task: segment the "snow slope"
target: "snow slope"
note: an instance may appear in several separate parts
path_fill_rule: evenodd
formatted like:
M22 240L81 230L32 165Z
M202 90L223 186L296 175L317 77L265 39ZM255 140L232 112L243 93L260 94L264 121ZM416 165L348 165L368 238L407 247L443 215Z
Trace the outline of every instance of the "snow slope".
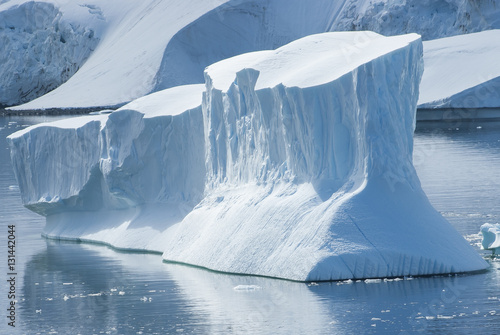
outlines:
M471 108L500 107L500 30L491 30L483 32L439 39L424 42L424 58L425 68L420 89L419 108Z
M483 269L488 266L465 240L431 206L421 188L412 163L413 134L419 83L423 69L421 40L416 34L387 38L371 32L314 34L274 50L244 54L209 66L205 72L205 85L179 86L142 98L108 115L91 116L35 126L9 136L11 155L25 206L47 217L45 236L103 242L121 248L161 251L165 260L195 265L219 271L276 277L302 281L403 276L461 272Z
M223 0L204 1L184 0L159 1L155 0L140 1L96 0L85 6L104 21L97 33L102 36L99 44L79 70L63 85L43 96L29 103L22 105L17 109L30 109L111 106L119 105L152 92L165 47L175 33L208 11L218 6ZM80 20L81 16L73 8L79 6L72 0L56 2L64 16L69 15L68 20Z
M5 44L12 44L13 57L0 49L0 59L12 59L0 72L1 87L9 87L6 98L0 93L0 103L9 104L24 102L48 91L70 78L65 84L42 97L14 109L73 108L112 106L121 105L146 94L173 86L203 82L203 69L214 62L246 52L276 48L297 39L311 34L336 30L371 30L387 35L416 32L428 39L500 27L498 0L479 2L456 0L423 1L411 0L344 0L340 1L322 0L170 0L166 1L150 0L138 1L128 0L91 0L84 2L65 0L46 0L38 2L27 2L23 0L10 0L0 6L0 12L7 16L12 16L14 4L23 4L24 14L28 18L38 13L37 7L52 8L57 14L55 19L48 15L43 26L29 26L36 37L19 32L26 29L22 24L13 31L3 28ZM63 43L58 40L59 33L56 28L59 21L62 26L76 27L63 34L70 43ZM57 55L49 64L38 58L38 48L48 55ZM29 44L34 46L19 54L19 35L23 45ZM94 37L91 43L81 43L92 31ZM54 30L49 39L45 39L46 28ZM18 73L25 73L27 77L17 78ZM34 83L26 78L36 77ZM11 71L14 62L16 71Z

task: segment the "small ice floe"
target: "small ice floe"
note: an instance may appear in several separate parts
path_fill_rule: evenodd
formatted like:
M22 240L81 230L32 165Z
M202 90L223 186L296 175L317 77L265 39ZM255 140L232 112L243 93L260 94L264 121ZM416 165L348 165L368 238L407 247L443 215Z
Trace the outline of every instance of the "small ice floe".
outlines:
M352 284L354 283L354 281L350 279L346 280L340 282L337 282L337 285Z
M50 298L48 297L44 299L47 301L53 301L53 298Z
M494 224L484 223L480 228L480 232L482 235L482 240L481 245L484 250L492 250L493 254L495 254L495 249L500 248L500 224Z
M150 296L149 298L145 296L139 299L144 302L151 302L152 300L152 299Z
M67 295L64 295L63 300L66 301L70 299L71 298Z
M443 315L437 315L437 318L440 319L453 319L456 315L449 316Z
M115 292L118 290L115 288L110 289L111 292Z
M366 279L364 282L367 284L381 283L382 281L382 279Z
M90 297L102 296L102 293L101 292L99 293L88 294L87 296Z
M319 286L319 284L315 282L310 282L308 285L309 287L314 286Z
M17 185L11 185L7 188L11 191L17 191L19 190L19 186Z
M39 309L35 310L36 314L41 314L42 310L43 309Z
M117 293L121 296L125 295L125 292L124 291L120 291Z
M263 288L257 285L239 285L232 288L236 291L253 291L262 289Z
M73 283L67 282L69 283L64 283L61 285L67 285L65 286L69 285L73 285Z

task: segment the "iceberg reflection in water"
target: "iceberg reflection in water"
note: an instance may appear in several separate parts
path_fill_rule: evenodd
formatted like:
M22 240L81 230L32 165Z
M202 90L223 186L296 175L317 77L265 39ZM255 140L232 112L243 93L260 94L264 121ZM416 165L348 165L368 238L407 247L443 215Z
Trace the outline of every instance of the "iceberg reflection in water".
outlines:
M438 329L453 327L466 332L483 326L487 320L492 329L500 329L497 312L498 300L486 286L500 281L498 270L477 275L370 281L309 284L247 276L226 275L175 264L161 264L157 255L118 252L102 246L48 241L46 250L34 256L27 264L23 285L24 297L20 317L29 333L57 331L62 334L74 332L88 334L104 331L113 334L157 333L161 334L178 332L198 334L249 333L259 334L280 333L340 334L354 333L358 330L395 333L405 330L410 331ZM242 290L243 286L255 288ZM499 261L493 261L497 268Z

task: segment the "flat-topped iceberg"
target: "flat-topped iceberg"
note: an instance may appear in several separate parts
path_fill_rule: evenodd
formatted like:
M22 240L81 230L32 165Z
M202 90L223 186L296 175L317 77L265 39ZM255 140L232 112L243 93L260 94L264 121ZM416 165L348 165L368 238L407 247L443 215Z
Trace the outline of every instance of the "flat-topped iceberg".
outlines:
M420 79L423 71L421 39L417 34L388 37L369 32L345 32L314 35L298 40L273 51L256 52L234 57L212 65L205 70L205 85L180 86L139 99L110 114L90 116L35 126L9 136L11 155L25 206L48 217L44 233L48 237L102 242L121 248L162 252L164 260L189 264L225 272L267 276L301 281L336 280L453 273L480 270L489 266L430 204L422 190L412 163L413 135Z

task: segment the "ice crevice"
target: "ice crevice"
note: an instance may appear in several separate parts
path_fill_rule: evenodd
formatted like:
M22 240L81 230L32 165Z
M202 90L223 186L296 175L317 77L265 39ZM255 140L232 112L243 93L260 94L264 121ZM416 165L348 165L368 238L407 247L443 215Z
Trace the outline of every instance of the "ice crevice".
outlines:
M9 136L11 155L24 205L48 218L44 232L47 236L103 242L118 248L148 250L163 253L164 260L196 266L222 272L256 275L302 281L362 279L474 271L489 266L476 252L431 205L422 190L412 162L413 138L418 89L423 69L421 40L417 34L388 37L369 32L345 32L311 35L277 49L240 55L211 65L204 71L205 84L173 87L138 99L108 115L95 115L34 126ZM346 57L344 45L351 45L360 51Z

